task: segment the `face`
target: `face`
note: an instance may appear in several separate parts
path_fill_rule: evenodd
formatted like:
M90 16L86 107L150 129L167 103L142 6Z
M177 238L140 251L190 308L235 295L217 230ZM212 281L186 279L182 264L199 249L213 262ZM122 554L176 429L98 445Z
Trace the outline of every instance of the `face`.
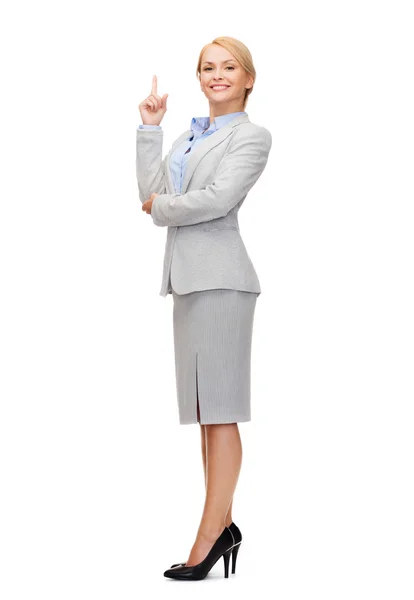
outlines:
M202 58L200 80L201 89L209 101L211 105L218 109L235 109L230 112L235 112L243 110L243 105L246 88L251 88L253 84L253 80L252 76L248 74L230 52L216 44L212 44L206 48ZM214 89L213 86L221 84L226 87Z

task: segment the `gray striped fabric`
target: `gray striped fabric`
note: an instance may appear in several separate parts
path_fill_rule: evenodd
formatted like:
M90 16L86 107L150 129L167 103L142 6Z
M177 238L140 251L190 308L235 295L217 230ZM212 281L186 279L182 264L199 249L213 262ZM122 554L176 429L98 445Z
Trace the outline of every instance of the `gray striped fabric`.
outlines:
M251 399L250 395L251 373L251 351L254 314L258 293L219 288L194 292L180 295L172 291L173 303L173 323L177 396L180 424L190 424L197 423L197 389L201 424L225 423L251 421Z

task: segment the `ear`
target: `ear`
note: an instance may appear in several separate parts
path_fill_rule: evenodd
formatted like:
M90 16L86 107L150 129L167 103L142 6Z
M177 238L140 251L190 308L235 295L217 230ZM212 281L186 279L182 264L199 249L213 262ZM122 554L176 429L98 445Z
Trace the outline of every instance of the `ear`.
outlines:
M250 75L247 80L245 88L246 87L248 89L252 88L254 83L254 80L252 76Z

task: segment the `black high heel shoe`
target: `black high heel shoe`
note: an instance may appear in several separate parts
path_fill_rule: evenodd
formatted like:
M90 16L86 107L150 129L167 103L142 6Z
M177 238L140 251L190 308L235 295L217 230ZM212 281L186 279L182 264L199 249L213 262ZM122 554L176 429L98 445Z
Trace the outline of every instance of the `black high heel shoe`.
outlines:
M211 569L219 559L223 556L224 562L224 577L228 578L229 563L230 557L234 543L234 538L229 528L225 527L223 531L214 544L204 560L197 564L192 566L179 566L169 569L164 572L164 576L175 579L184 580L200 580L205 578Z
M234 539L234 543L232 549L232 574L235 574L236 562L238 553L241 543L242 539L242 535L240 530L234 522L232 522L229 527ZM185 566L185 562L181 563L176 563L170 566L173 568L180 566Z

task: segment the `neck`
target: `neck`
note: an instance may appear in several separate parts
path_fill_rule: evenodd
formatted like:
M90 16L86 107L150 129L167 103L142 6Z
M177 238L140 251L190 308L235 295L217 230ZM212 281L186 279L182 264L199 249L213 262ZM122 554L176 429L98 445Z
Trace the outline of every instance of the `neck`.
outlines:
M228 103L227 105L225 104L219 106L215 106L210 104L210 125L214 121L216 117L236 112L244 112L244 108L238 104L232 103Z

